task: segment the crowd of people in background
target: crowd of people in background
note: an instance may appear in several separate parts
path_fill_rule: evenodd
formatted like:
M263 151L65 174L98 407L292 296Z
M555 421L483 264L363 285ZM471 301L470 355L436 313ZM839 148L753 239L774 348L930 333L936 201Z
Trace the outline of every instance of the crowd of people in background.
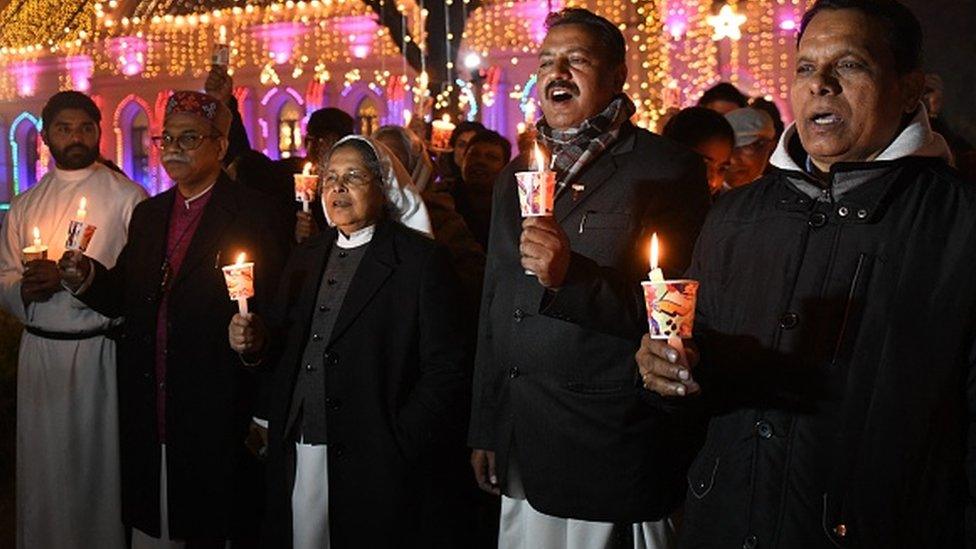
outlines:
M200 91L178 91L169 98L157 147L174 187L152 198L98 155L100 111L88 96L70 90L53 95L44 110L42 135L57 165L34 188L14 198L0 237L0 306L26 325L19 356L17 462L18 548L410 547L552 549L712 547L964 547L973 542L976 309L976 152L942 117L942 81L923 72L921 30L912 12L894 0L818 0L803 18L790 103L795 120L786 127L777 104L722 82L704 92L696 105L666 113L655 133L633 125L634 104L622 91L627 76L625 40L614 22L577 7L550 14L539 55L538 92L543 119L512 141L475 121L457 124L446 151L430 151L422 126L382 126L371 135L355 135L353 118L337 108L318 109L307 118L305 156L275 161L250 147L225 69L214 67ZM647 245L653 235L665 244L659 266L667 279L698 280L695 332L687 339L650 339L641 281L648 277ZM522 217L515 180L537 143L549 154L557 182L552 215ZM256 267L247 311L229 298L223 271L243 250ZM316 200L307 211L295 199L294 176L310 169L319 178ZM79 220L98 228L87 250L63 245L57 239ZM23 260L33 227L50 236L46 258Z

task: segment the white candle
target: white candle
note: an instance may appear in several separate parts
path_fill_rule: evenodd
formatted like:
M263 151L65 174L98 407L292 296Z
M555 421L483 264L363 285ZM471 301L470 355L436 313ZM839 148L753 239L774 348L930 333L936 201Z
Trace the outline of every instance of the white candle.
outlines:
M33 243L36 248L40 248L42 245L40 234L39 227L35 226L33 229Z
M86 209L87 205L87 201L86 197L81 197L78 209L76 213L76 220L84 222L86 218L87 213Z
M650 245L650 271L648 275L650 282L660 282L664 281L663 272L658 266L659 246L658 238L656 232L652 234Z

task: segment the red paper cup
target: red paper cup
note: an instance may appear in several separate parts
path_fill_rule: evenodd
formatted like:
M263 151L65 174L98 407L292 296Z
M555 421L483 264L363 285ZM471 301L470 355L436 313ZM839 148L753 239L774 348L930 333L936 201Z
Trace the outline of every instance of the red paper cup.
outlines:
M254 280L253 276L254 262L247 262L246 263L229 265L222 268L231 301L236 301L240 299L246 299L254 296Z
M552 215L556 183L555 182L555 172L549 171L525 171L516 173L516 175L522 217L539 217Z
M667 280L656 282L646 281L642 282L649 325L649 333L652 339L667 340L670 336L675 336L685 339L692 337L695 313L696 300L699 282L694 280L681 279L683 280Z
M65 246L67 250L75 250L85 252L95 232L96 227L82 221L72 220L69 223L68 235Z

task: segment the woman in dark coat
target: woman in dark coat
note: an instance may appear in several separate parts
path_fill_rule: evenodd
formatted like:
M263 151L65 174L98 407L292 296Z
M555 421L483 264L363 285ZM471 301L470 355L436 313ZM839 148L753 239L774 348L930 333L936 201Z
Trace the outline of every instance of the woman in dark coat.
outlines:
M381 144L353 135L337 143L322 170L322 201L332 228L305 241L295 249L283 273L274 311L266 318L236 315L230 326L230 342L248 364L260 363L273 369L269 399L269 545L276 547L357 547L453 546L448 532L458 497L445 479L443 461L449 454L438 450L463 433L462 403L467 387L466 358L469 351L459 313L459 286L446 252L430 238L430 224L424 206L404 170Z

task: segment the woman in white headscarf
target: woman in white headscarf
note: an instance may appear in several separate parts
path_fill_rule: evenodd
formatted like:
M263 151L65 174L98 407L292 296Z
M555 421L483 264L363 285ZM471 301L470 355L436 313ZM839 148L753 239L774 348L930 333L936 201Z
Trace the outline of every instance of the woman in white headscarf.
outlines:
M420 191L431 221L437 241L448 247L454 267L461 279L466 304L472 323L476 322L486 259L484 250L476 239L462 216L457 212L455 201L450 191L435 178L434 166L423 142L412 130L400 126L388 125L379 128L373 135L374 139L385 145L410 174L415 187Z
M440 446L459 430L467 384L464 366L469 356L459 310L459 285L445 250L432 240L426 210L403 167L385 147L368 138L352 135L336 143L320 171L322 204L331 228L303 242L294 251L282 275L275 309L266 320L252 315L235 315L229 329L230 343L248 367L267 368L271 376L267 410L269 421L269 545L279 547L311 548L369 546L381 547L452 546L458 541L443 539L443 520L452 520L451 490L458 489L443 481Z

